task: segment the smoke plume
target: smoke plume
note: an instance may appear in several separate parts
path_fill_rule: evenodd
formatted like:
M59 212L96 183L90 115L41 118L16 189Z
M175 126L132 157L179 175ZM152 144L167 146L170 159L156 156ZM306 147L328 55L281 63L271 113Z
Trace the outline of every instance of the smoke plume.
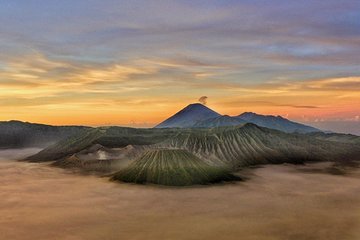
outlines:
M198 99L198 100L201 104L206 105L207 103L207 98L209 97L205 96L203 96Z

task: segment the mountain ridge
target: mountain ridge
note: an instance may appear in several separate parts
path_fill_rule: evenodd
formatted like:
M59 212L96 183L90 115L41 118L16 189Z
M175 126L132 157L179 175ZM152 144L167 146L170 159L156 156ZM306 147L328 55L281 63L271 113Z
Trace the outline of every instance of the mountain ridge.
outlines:
M211 118L222 116L220 114L202 104L198 103L188 104L187 106L176 113L159 124L154 127L157 128L164 128L179 127L181 128L192 127L196 122Z
M270 128L282 131L291 133L292 132L306 133L315 132L321 132L321 130L314 128L314 127L299 123L290 120L283 117L279 115L278 116L270 115L263 115L251 112L245 112L237 116L234 117L245 121L253 123L259 126Z
M290 133L258 126L252 123L246 123L241 125L210 128L161 128L143 129L116 127L105 127L90 129L62 140L55 144L26 159L31 162L44 162L53 161L52 165L64 168L72 168L83 171L118 176L117 180L139 183L152 183L169 185L206 183L212 181L203 177L224 168L232 172L244 167L261 164L298 163L313 161L334 161L339 162L357 160L360 153L360 146L357 144L360 138L344 135L308 134ZM166 172L179 164L162 158L163 153L172 158L178 155L180 160L184 157L190 160L186 166L188 170L184 173L180 168L173 173L180 176L192 174L191 181L180 183L178 177L168 181L169 177ZM151 151L157 151L156 157L151 157L145 153ZM130 167L124 172L121 171L126 165ZM163 180L157 182L157 175ZM198 165L200 159L204 164ZM142 180L137 179L136 176L140 176ZM195 179L205 179L199 182ZM188 152L184 155L181 151ZM222 175L221 180L227 175Z
M99 144L107 148L123 148L129 145L138 146L144 146L143 149L155 148L185 149L209 163L217 165L224 165L238 166L242 165L267 163L266 159L271 159L273 163L290 161L292 158L313 159L311 160L324 159L323 156L330 160L332 156L329 151L333 150L342 154L351 153L351 148L360 149L354 145L359 137L353 140L341 141L342 134L336 141L329 141L321 136L317 138L310 135L294 133L287 133L277 130L261 127L251 123L247 123L242 125L215 128L151 129L142 129L115 127L95 129L91 129L76 136L70 137L59 142L28 158L27 160L37 162L56 160L60 160L79 152L96 144ZM301 154L295 149L300 149Z
M6 149L7 148L15 148L38 147L46 147L70 136L75 135L87 129L89 129L92 127L80 126L55 126L43 124L36 123L24 122L17 120L11 120L9 121L0 121L0 148Z
M189 104L189 105L168 118L153 128L206 128L228 126L233 126L246 123L253 123L260 126L278 130L291 133L294 132L304 133L317 132L322 132L319 129L289 120L281 116L263 115L251 112L245 112L239 115L235 116L222 115L199 103Z

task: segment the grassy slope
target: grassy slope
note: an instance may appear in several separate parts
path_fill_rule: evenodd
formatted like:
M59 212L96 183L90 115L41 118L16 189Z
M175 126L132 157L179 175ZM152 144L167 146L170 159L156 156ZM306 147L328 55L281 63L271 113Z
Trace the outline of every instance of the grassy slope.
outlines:
M211 129L207 132L202 131L184 132L179 132L178 135L160 144L163 147L170 147L186 149L208 162L223 165L230 166L234 168L250 165L272 163L281 163L285 162L294 163L300 163L306 161L337 160L341 160L341 158L352 158L360 153L359 147L353 144L337 143L321 140L301 134L289 134L275 130L259 127L253 124L246 124L242 126L228 127Z
M226 180L235 180L235 177L230 174L229 171L224 168L213 167L207 164L192 154L185 150L175 149L154 149L146 152L138 159L129 166L115 174L112 178L114 180L118 180L126 182L143 183L150 183L175 186L182 186L198 184L205 184L223 181Z

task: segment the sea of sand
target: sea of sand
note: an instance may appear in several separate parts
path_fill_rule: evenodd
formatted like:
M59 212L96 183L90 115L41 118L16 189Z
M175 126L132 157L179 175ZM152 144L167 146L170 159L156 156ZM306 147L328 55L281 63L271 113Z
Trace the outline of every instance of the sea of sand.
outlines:
M0 239L22 240L31 239L64 239L69 240L116 239L133 240L193 239L280 240L284 239L295 240L360 240L360 168L347 167L342 173L331 171L331 163L321 163L301 165L270 165L242 171L238 174L248 177L246 181L208 186L177 188L128 184L109 182L107 178L89 175L82 175L43 164L20 162L14 160L36 151L38 149L28 149L20 151L6 150L0 152Z

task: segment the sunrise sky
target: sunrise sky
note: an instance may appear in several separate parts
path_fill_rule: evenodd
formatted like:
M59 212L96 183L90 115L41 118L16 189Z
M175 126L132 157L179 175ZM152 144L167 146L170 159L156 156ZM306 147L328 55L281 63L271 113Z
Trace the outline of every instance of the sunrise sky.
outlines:
M61 125L66 124L97 125L123 125L139 127L151 127L202 96L208 96L208 106L222 114L237 115L245 111L277 115L322 128L344 132L360 133L360 0L297 1L239 0L229 1L193 0L189 1L87 0L82 1L66 0L1 0L0 8L0 120L16 119L26 121Z

